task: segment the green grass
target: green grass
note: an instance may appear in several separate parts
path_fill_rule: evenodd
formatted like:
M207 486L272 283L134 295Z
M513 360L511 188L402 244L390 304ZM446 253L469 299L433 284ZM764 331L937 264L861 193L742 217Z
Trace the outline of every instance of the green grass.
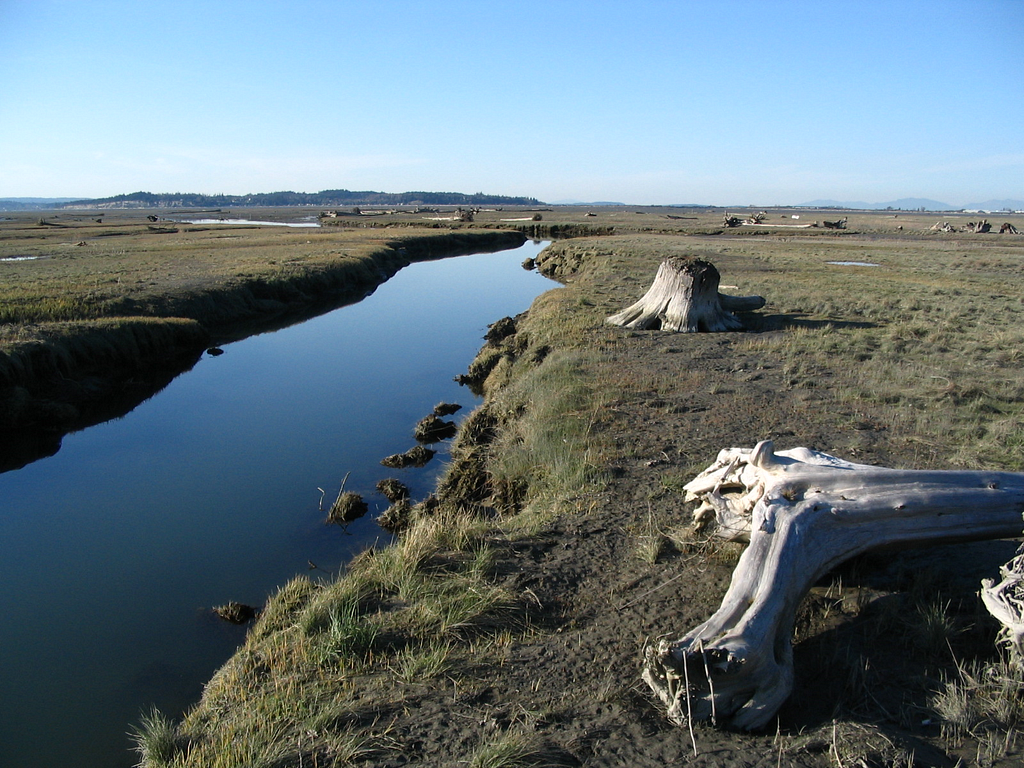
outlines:
M517 521L521 524L528 519L537 524L572 504L584 493L600 486L603 461L591 430L601 404L583 372L589 362L586 353L558 352L552 354L541 363L512 378L512 382L493 396L493 408L506 415L506 426L492 446L488 467L494 486L506 493L508 508L518 511Z
M449 641L429 643L424 646L413 646L406 649L397 654L392 665L392 670L397 678L401 681L408 684L428 682L432 679L447 672L452 666L453 644Z
M144 768L152 768L169 764L180 750L177 738L174 722L154 708L148 713L143 715L139 724L130 734L135 745L135 751L139 758L139 767Z

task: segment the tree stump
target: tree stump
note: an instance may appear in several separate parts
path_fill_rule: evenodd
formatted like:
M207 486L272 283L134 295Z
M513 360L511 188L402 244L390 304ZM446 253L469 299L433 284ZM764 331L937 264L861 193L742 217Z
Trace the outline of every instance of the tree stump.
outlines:
M764 306L765 300L759 296L735 297L718 293L720 274L713 264L700 258L669 258L662 263L651 286L643 298L624 310L607 318L608 323L628 328L641 330L656 329L691 333L740 330L745 326L732 312L756 310Z
M746 730L765 726L788 697L793 685L792 631L798 604L815 581L845 560L869 550L882 547L1019 537L1024 506L1024 475L1006 472L903 470L851 463L803 447L776 453L770 441L763 441L753 449L723 449L716 463L685 486L688 499L702 502L694 517L715 517L729 538L750 539L719 608L707 621L675 640L662 639L646 649L643 678L666 705L670 720L682 724L694 719L716 719Z

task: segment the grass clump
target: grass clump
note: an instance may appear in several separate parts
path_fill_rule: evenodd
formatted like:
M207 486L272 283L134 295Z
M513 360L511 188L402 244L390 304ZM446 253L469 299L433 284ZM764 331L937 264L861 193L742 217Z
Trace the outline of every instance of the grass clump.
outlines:
M670 538L661 529L658 525L653 512L649 505L647 514L634 532L635 539L634 552L640 561L648 565L655 565L670 543Z
M451 666L451 657L453 653L453 645L449 640L423 646L414 646L403 650L396 656L392 666L393 673L400 681L409 684L426 682L447 672Z
M932 700L932 707L942 722L943 735L955 743L960 743L968 736L978 740L989 752L994 752L999 745L1010 745L1020 734L1020 728L1024 720L1024 678L1019 667L1001 659L994 662L973 661L958 665L955 675L946 677Z
M139 725L133 729L130 735L134 744L134 750L138 756L140 768L157 768L169 765L180 749L174 722L155 708L143 715Z
M599 449L592 430L600 405L600 398L588 379L587 368L592 360L584 353L570 351L553 353L517 377L493 398L494 408L505 415L504 426L493 443L488 467L498 509L503 512L520 512L515 523L538 522L556 514L584 493L599 486L603 479Z
M367 657L371 653L380 634L380 628L375 622L366 620L359 614L356 605L349 605L331 608L327 626L320 636L320 655L321 662L331 659L343 660L353 658L359 659Z
M368 510L368 505L358 493L342 490L333 503L328 513L327 522L343 526L365 515Z
M469 761L470 768L554 768L561 766L570 766L579 764L574 758L545 744L539 736L517 730L509 730L482 744L473 754Z
M452 674L463 655L459 651L481 637L506 633L519 622L516 599L490 579L493 552L481 543L476 521L459 522L442 512L438 518L418 519L396 544L357 556L342 576L316 585L304 576L291 581L271 599L242 647L212 678L200 702L175 729L166 718L153 716L143 721L138 740L154 758L146 766L344 765L393 748L384 726L367 725L366 702L377 712L403 701L403 690L386 687L388 678L404 685L418 684L443 674ZM188 749L173 751L168 745L188 744ZM366 692L366 680L378 680Z

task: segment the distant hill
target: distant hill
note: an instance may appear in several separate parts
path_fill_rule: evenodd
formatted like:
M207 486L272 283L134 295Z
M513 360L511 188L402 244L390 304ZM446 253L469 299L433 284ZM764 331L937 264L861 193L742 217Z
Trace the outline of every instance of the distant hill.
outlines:
M1006 211L1004 210L1019 211L1024 210L1024 201L1012 199L1002 199L1000 200L991 200L980 203L971 203L964 207L967 210L990 211Z
M890 209L911 211L915 210L944 211L960 210L960 208L935 200L920 198L903 198L893 201L877 203L869 203L861 201L850 201L842 202L834 200L816 200L798 205L802 207L837 208L845 208L863 210L885 210Z
M578 206L599 206L603 207L624 206L626 203L610 201L583 201L571 199L563 200L555 201L550 204L555 205Z
M480 193L470 194L443 192L420 192L389 193L370 191L352 191L340 189L309 193L287 191L242 195L209 195L193 193L160 193L138 192L105 198L72 200L65 203L65 207L122 208L161 208L166 207L199 208L273 207L285 206L344 207L370 205L541 205L541 201L531 197L513 197Z
M971 203L964 206L955 206L935 200L920 198L903 198L894 201L878 203L870 203L859 201L816 200L800 204L800 207L843 208L866 210L884 210L888 209L910 211L923 209L927 211L957 211L961 210L980 211L1024 210L1024 201L1012 199L991 200L980 203Z
M56 207L64 203L75 199L66 197L60 198L19 197L15 198L0 199L0 210L10 211L23 210L32 210Z
M797 207L822 208L846 208L862 210L874 208L872 204L861 201L847 201L843 202L831 199L817 199L807 202L799 203Z

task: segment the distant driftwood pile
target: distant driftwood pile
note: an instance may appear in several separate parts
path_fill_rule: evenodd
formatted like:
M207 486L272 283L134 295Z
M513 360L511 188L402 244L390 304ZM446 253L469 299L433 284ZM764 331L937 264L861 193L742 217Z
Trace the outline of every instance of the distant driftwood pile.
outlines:
M982 220L977 222L969 222L965 225L957 226L947 222L938 222L930 228L930 231L938 231L950 233L962 233L983 234L991 232L993 226L986 220ZM1005 222L999 229L999 234L1019 234L1017 228L1011 222Z
M726 212L723 219L723 225L729 228L744 226L767 226L779 228L796 228L803 229L823 227L829 229L845 229L848 218L832 221L815 222L806 224L780 224L767 221L767 211L761 211L755 214L742 218L730 214ZM794 219L800 216L793 216Z

